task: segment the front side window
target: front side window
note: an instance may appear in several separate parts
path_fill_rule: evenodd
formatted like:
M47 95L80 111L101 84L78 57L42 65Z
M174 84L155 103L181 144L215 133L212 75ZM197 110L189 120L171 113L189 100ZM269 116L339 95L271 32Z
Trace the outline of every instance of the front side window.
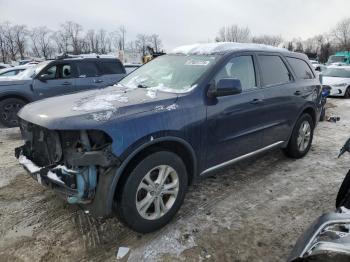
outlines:
M161 91L168 92L182 93L187 92L195 88L196 84L200 77L214 65L219 56L209 55L165 55L156 58L141 67L137 70L131 73L120 81L119 84L130 88L153 88Z
M44 74L47 74L48 75L48 79L55 79L57 75L57 66L55 65L56 66L49 67L49 68L45 70Z
M228 78L237 79L241 81L242 90L248 90L256 87L256 81L254 65L253 58L252 56L238 56L240 57L235 57L230 60L217 74L214 79L216 84L222 79Z
M263 84L265 86L270 86L288 83L292 80L292 77L283 61L282 60L279 56L269 55L259 55L259 61L261 72Z
M298 79L313 79L314 77L314 76L310 68L306 62L300 59L295 58L287 57L287 59L289 63L293 69Z
M43 72L43 74L47 74L49 77L49 79L62 79L71 78L72 76L71 65L69 64L61 64L59 65L55 65L50 67Z

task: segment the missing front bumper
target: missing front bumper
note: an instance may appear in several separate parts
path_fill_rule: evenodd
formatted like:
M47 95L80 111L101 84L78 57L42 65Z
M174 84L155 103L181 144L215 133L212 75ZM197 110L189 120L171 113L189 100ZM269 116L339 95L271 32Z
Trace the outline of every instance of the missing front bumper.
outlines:
M51 188L65 198L69 203L74 204L78 203L83 204L90 203L93 199L96 187L97 175L96 166L91 166L85 167L75 170L70 169L63 165L52 165L41 167L32 161L26 152L26 147L24 146L15 149L15 155L28 174L40 184L47 187Z

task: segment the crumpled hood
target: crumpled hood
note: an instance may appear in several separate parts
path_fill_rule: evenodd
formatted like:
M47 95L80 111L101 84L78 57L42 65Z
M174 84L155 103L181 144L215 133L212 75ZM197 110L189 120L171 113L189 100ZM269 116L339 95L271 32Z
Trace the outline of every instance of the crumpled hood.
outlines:
M31 79L27 79L23 80L18 79L9 77L0 77L0 86L4 86L17 85L29 84L33 81Z
M148 111L163 109L174 104L177 98L177 94L141 88L132 89L119 86L112 86L106 88L67 95L50 98L35 102L27 105L20 110L18 116L26 121L51 129L72 129L95 128L102 125L110 120Z

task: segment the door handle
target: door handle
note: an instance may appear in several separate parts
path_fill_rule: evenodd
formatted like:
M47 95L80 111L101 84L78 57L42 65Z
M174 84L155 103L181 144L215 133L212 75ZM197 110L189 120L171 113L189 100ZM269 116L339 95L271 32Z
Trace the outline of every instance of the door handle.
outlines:
M298 90L293 94L298 96L302 94L303 93L299 90Z
M65 82L61 84L65 86L71 85L71 83L69 82Z
M254 99L249 103L254 104L258 104L263 102L263 99L256 98Z
M103 83L104 81L100 79L96 79L95 78L94 83Z

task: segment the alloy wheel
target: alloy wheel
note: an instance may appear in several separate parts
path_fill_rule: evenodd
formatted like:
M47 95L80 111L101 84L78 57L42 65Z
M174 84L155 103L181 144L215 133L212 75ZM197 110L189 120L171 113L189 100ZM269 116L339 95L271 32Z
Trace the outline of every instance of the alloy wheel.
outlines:
M299 151L302 152L308 147L310 142L311 136L311 127L309 122L307 121L303 121L300 126L299 130L299 134L297 139L297 143Z
M176 201L179 189L179 178L177 172L173 168L168 165L161 165L154 168L145 175L141 181L138 187L136 194L136 207L139 214L144 218L150 220L155 220L160 218L166 214L172 207Z

